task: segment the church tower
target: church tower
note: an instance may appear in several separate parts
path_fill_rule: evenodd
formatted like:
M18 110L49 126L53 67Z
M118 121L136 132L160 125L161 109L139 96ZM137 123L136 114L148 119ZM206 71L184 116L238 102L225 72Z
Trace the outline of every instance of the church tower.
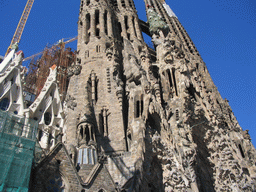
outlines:
M248 132L241 129L227 101L222 99L210 76L205 64L192 41L174 13L164 0L144 0L148 21L144 22L139 20L133 0L81 0L78 24L77 60L68 70L69 85L63 108L63 112L58 99L51 99L58 104L51 104L51 109L58 111L58 116L51 118L55 128L51 133L61 135L51 145L47 144L44 157L38 163L33 171L32 188L37 191L76 191L80 192L91 191L152 191L156 192L169 191L209 192L218 191L256 191L256 152L251 142ZM150 48L143 40L142 31L152 37L154 49ZM47 143L49 137L43 137L42 143ZM50 127L41 124L40 127Z

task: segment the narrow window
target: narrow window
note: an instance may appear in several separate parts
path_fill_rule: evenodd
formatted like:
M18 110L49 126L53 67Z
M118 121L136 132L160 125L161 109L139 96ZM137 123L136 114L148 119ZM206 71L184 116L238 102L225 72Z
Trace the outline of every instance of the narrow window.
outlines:
M86 17L87 26L87 30L90 29L91 25L90 27L91 24L91 21L90 14L87 14Z
M143 96L141 96L141 99L136 101L135 104L135 110L134 108L135 114L135 118L140 118L138 117L142 116L144 104L143 103Z
M91 138L90 137L89 130L88 126L86 126L85 131L86 143L90 143L89 142Z
M39 134L38 139L40 142L43 135L43 131L41 130L39 130Z
M136 101L136 112L135 116L137 119L140 115L140 101Z
M168 68L167 73L168 77L170 86L171 89L173 86L171 74L169 69Z
M95 28L96 32L95 30L96 34L95 34L98 38L100 34L100 29L98 28L97 27L99 23L99 10L96 10L95 13Z
M97 27L96 29L96 36L99 37L100 35L100 31Z
M82 140L84 137L84 130L82 126L80 128L80 134Z
M100 52L100 46L98 44L96 47L96 52Z
M141 99L141 104L140 108L141 106L140 110L141 108L140 114L142 117L144 104L143 101L143 96Z
M239 143L239 149L241 154L243 158L245 158L245 154L244 153L241 145Z
M97 26L99 23L99 10L96 10L95 13L95 25Z
M86 17L86 23L85 34L86 40L85 38L85 43L88 43L90 39L90 34L89 30L91 27L91 21L90 14L87 14Z
M176 94L176 96L178 96L178 92L177 87L175 74L175 70L173 67L172 72L173 80Z
M128 30L129 29L128 22L128 17L126 16L124 17L125 25L125 29Z
M105 34L108 35L108 31L107 18L107 13L108 15L107 11L105 11L104 16L104 24L105 30Z
M119 21L117 25L118 30L117 30L116 34L118 38L118 40L120 40L123 44L123 37L121 35L122 33L122 29L121 24Z
M87 0L86 3L87 7L90 3L90 0Z

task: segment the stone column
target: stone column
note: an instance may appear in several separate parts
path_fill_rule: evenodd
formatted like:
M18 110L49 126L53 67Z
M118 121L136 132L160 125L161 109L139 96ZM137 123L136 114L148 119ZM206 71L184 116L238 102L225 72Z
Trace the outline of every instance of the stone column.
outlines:
M112 21L112 17L111 12L108 11L107 14L107 24L108 32L108 36L113 37L113 30Z
M128 39L127 32L125 25L125 21L124 23L125 20L123 16L121 23L122 30L122 34L123 32L122 36L127 39Z
M103 36L105 33L104 16L104 12L101 10L99 15L100 29L100 36Z
M93 126L89 125L88 124L89 132L90 142L92 139L92 127Z
M134 20L136 33L137 34L137 38L140 40L143 40L143 35L142 37L141 31L139 26L139 22L137 16Z
M107 110L104 106L103 113L103 122L104 136L108 136L107 123Z
M95 36L96 34L96 25L95 21L96 23L95 18L95 10L92 15L91 13L91 32L92 36Z
M33 139L33 135L31 135L31 138L29 136L30 132L34 132L34 130L30 130L29 123L29 115L30 117L29 113L29 109L25 109L24 111L25 115L25 119L24 126L22 131L22 135L20 136L28 138L29 137L30 139Z
M128 16L128 24L130 27L131 39L134 40L136 39L136 33L134 27L135 27L134 24L132 16Z

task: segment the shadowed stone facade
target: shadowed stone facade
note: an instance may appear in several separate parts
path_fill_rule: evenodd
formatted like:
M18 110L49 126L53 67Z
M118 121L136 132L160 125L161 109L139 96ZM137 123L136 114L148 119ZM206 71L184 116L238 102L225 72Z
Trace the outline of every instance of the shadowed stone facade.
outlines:
M256 151L250 140L248 132L241 129L226 99L222 99L210 76L205 64L187 33L168 5L162 0L145 0L148 22L139 21L133 0L81 0L78 28L77 61L67 70L70 81L63 109L55 97L59 97L58 92L54 94L50 109L44 112L52 113L52 119L49 127L45 122L40 126L44 131L43 140L45 155L35 167L31 184L33 191L76 191L80 192L91 191L178 191L196 192L227 191L256 191ZM151 49L143 40L142 32L149 34L156 50ZM53 141L49 144L46 130L53 135ZM42 96L41 102L43 106L49 106ZM40 116L40 111L32 113L31 117Z

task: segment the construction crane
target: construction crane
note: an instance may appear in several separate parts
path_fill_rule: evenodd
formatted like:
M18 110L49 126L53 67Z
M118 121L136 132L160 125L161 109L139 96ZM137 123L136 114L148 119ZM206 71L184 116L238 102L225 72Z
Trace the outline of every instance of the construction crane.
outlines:
M64 48L66 44L70 43L76 40L77 40L78 37L76 36L77 37L69 38L67 39L69 40L63 41L66 39L63 39L59 40L57 44L52 46L52 47L48 49L55 49L57 47ZM37 53L24 59L23 58L23 62L34 58L35 57L41 55L44 51Z
M17 42L18 44L19 42L22 34L27 20L31 10L32 6L34 2L34 0L28 0L26 5L24 9L18 25L15 32L10 45L8 48L6 53L5 55L6 57L9 52L10 52L11 48L12 45Z

